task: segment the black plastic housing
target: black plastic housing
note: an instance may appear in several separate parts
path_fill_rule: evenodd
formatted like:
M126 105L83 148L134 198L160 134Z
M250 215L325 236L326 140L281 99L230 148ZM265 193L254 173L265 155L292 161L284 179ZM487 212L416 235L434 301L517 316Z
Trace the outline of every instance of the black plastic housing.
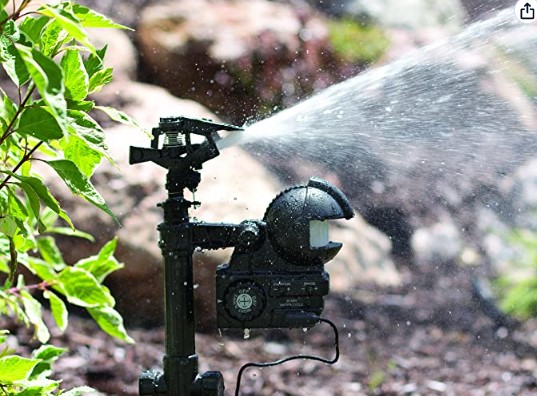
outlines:
M269 206L262 222L257 222L260 231L258 242L250 246L237 246L229 263L218 266L216 276L217 324L218 328L308 328L314 326L317 321L313 318L321 314L324 307L324 297L329 293L329 275L324 269L324 264L331 260L339 251L342 245L336 242L326 241L325 245L312 247L310 239L310 223L315 220L320 221L342 218L351 218L354 214L346 197L335 187L322 179L312 178L307 185L302 185L289 188L278 195Z

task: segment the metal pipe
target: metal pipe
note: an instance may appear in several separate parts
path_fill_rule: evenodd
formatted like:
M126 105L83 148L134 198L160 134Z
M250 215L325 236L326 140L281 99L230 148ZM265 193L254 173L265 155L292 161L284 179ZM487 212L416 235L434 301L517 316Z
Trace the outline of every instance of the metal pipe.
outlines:
M182 188L175 188L171 187L173 183L168 183L169 188L169 198L161 205L164 210L164 221L159 227L161 238L160 245L164 259L165 294L164 299L166 336L165 341L164 376L167 390L166 394L170 396L191 396L193 382L197 374L197 356L195 350L195 326L193 292L193 275L192 248L187 248L192 245L188 242L189 235L174 232L174 228L189 222L188 211L189 203L184 199ZM169 181L174 180L173 167L168 176Z

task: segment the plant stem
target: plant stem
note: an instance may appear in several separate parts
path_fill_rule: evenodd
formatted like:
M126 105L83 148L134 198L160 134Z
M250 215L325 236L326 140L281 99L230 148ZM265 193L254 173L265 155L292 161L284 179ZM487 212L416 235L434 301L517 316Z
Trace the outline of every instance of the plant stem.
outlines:
M14 20L18 19L21 15L22 11L27 7L32 0L24 0L21 4L17 10L15 10L15 1L13 1L13 14L10 15L1 21L0 22L0 27L10 20Z
M12 287L6 290L5 289L5 293L14 294L14 295L18 295L20 291L25 290L34 290L36 289L45 291L49 287L51 286L56 282L52 281L44 281L37 284L30 285L26 285L21 287Z
M15 279L15 277L18 265L18 261L17 256L18 256L13 239L14 238L8 237L9 241L10 262L9 265L9 274L7 282L8 285L12 285Z
M35 89L35 85L31 87L28 90L24 99L20 104L13 118L0 138L0 145L4 143L4 142L10 135L17 119L22 112L25 108L25 106L32 95Z
M23 157L15 167L13 168L12 173L16 173L16 172L26 161L30 160L30 159L32 155L43 143L43 141L41 141L38 143L26 154ZM7 184L10 179L12 175L8 175L2 182L0 185L0 189L1 189Z

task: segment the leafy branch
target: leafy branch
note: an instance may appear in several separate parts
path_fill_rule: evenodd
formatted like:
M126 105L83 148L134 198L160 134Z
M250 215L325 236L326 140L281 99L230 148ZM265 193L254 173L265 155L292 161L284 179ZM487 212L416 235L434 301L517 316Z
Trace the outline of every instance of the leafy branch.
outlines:
M117 244L116 238L104 245L98 254L72 264L66 263L55 242L54 235L60 234L92 240L91 236L75 229L71 220L49 188L48 183L33 166L35 158L48 165L73 193L115 218L103 198L89 180L103 158L113 163L105 143L105 132L91 116L93 110L103 111L113 120L132 125L137 125L128 115L111 108L96 106L91 96L112 80L112 69L105 65L106 48L95 48L89 39L86 28L127 28L92 10L72 1L42 6L35 11L28 8L33 0L22 0L18 6L8 0L0 0L0 64L17 89L17 97L11 98L0 88L0 171L5 176L0 183L0 277L6 279L0 289L0 316L9 316L34 329L35 340L45 344L50 340L50 331L42 316L44 305L51 311L56 326L63 332L68 324L68 306L73 305L85 308L103 331L127 343L133 342L125 330L121 316L114 308L116 302L103 282L109 274L124 267L113 257ZM57 393L59 381L51 380L52 364L65 350L50 345L42 345L27 358L0 351L0 392L6 395L25 394L53 395ZM20 265L40 280L29 285L19 270ZM84 387L60 393L67 396L88 393L91 389ZM0 345L6 340L7 331L0 329ZM5 9L12 4L10 13Z

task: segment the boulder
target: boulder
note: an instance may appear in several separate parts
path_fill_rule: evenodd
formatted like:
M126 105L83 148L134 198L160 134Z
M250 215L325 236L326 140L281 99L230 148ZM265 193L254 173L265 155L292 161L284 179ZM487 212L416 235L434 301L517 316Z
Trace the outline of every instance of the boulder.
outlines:
M463 242L458 228L450 219L445 221L436 223L428 227L422 227L417 229L413 234L411 240L412 249L417 263L425 265L448 266L456 262L461 255L463 250Z
M483 256L490 265L494 275L501 275L513 279L522 279L529 276L535 276L535 268L533 264L527 264L534 262L533 257L535 234L537 230L537 158L532 158L519 167L511 174L505 176L500 183L499 205L482 207L479 213L478 221L478 228L481 234L483 250Z
M355 18L375 22L391 28L403 28L407 30L414 31L432 27L445 29L458 30L463 23L465 16L465 11L460 1L456 0L450 0L438 2L433 2L426 0L339 0L333 1L307 0L312 4L330 14L338 16L351 16Z
M216 113L236 123L240 123L253 116L272 111L274 107L284 107L315 90L326 86L339 78L335 60L331 53L325 21L308 7L296 7L281 3L262 0L215 1L199 0L194 2L188 1L179 1L147 7L142 13L137 35L142 65L142 75L150 81L165 87L178 96L195 100L203 104Z
M471 21L472 20L484 19L489 17L498 10L505 9L505 8L514 7L514 2L510 0L490 0L486 1L478 0L461 0L462 4L466 10Z

